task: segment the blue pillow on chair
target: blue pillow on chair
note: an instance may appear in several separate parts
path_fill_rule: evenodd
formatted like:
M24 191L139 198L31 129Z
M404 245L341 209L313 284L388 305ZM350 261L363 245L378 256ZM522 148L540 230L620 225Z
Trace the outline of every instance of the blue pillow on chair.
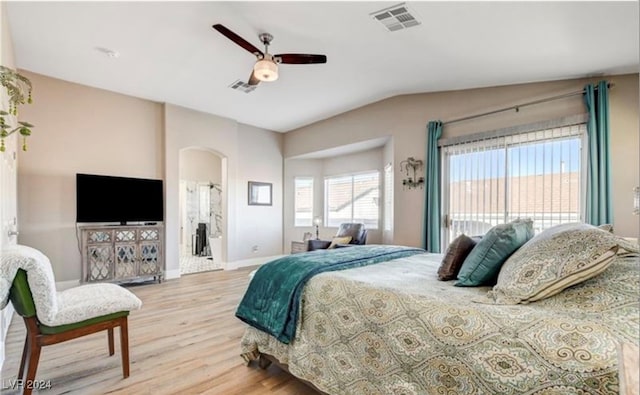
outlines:
M518 219L508 223L495 226L489 230L485 236L477 243L466 258L458 274L458 281L454 284L457 286L469 286L494 285L502 265L510 255L532 238L534 234L533 227L533 221L529 219L524 220Z

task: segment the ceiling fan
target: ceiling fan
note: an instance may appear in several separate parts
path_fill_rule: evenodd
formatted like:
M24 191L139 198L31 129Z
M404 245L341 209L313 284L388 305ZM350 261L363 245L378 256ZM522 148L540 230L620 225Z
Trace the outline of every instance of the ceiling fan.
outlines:
M268 52L268 48L273 38L272 34L266 33L259 34L259 38L265 47L264 53L254 46L221 24L215 24L213 28L238 45L256 56L257 60L254 66L247 85L258 85L261 81L268 82L277 80L278 76L278 64L282 63L287 64L315 64L326 63L327 59L325 55L305 54L283 54L273 55Z

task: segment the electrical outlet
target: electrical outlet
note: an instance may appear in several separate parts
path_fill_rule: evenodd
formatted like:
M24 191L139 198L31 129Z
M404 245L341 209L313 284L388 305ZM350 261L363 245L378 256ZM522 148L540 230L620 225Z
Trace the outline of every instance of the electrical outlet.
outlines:
M257 253L259 249L258 245L254 245L252 248L252 252L255 253Z

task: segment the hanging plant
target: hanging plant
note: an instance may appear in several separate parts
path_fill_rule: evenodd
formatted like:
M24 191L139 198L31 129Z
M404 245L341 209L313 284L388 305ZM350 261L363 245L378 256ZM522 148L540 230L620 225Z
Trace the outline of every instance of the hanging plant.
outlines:
M0 65L0 85L6 90L9 103L9 111L0 110L0 152L6 151L5 144L5 138L16 132L23 136L23 141L22 150L27 151L26 138L31 135L31 129L34 125L24 122L18 122L18 126L13 129L6 122L5 117L11 115L18 116L18 106L26 103L30 104L32 101L32 85L29 79L23 76L13 69Z

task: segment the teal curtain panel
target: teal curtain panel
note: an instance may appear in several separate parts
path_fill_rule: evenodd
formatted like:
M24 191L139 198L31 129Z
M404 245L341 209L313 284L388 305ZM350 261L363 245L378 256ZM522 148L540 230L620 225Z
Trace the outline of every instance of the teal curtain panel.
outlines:
M610 142L608 85L606 81L600 81L597 85L587 84L584 90L584 101L588 112L587 129L587 172L585 217L584 222L594 225L612 223L613 219L612 210L612 194L610 160Z
M426 188L425 201L425 216L423 244L425 249L430 252L438 253L441 251L440 244L440 228L441 222L440 199L440 163L440 153L438 149L438 140L442 134L442 129L443 125L441 121L430 121L427 126L426 168L425 175Z

